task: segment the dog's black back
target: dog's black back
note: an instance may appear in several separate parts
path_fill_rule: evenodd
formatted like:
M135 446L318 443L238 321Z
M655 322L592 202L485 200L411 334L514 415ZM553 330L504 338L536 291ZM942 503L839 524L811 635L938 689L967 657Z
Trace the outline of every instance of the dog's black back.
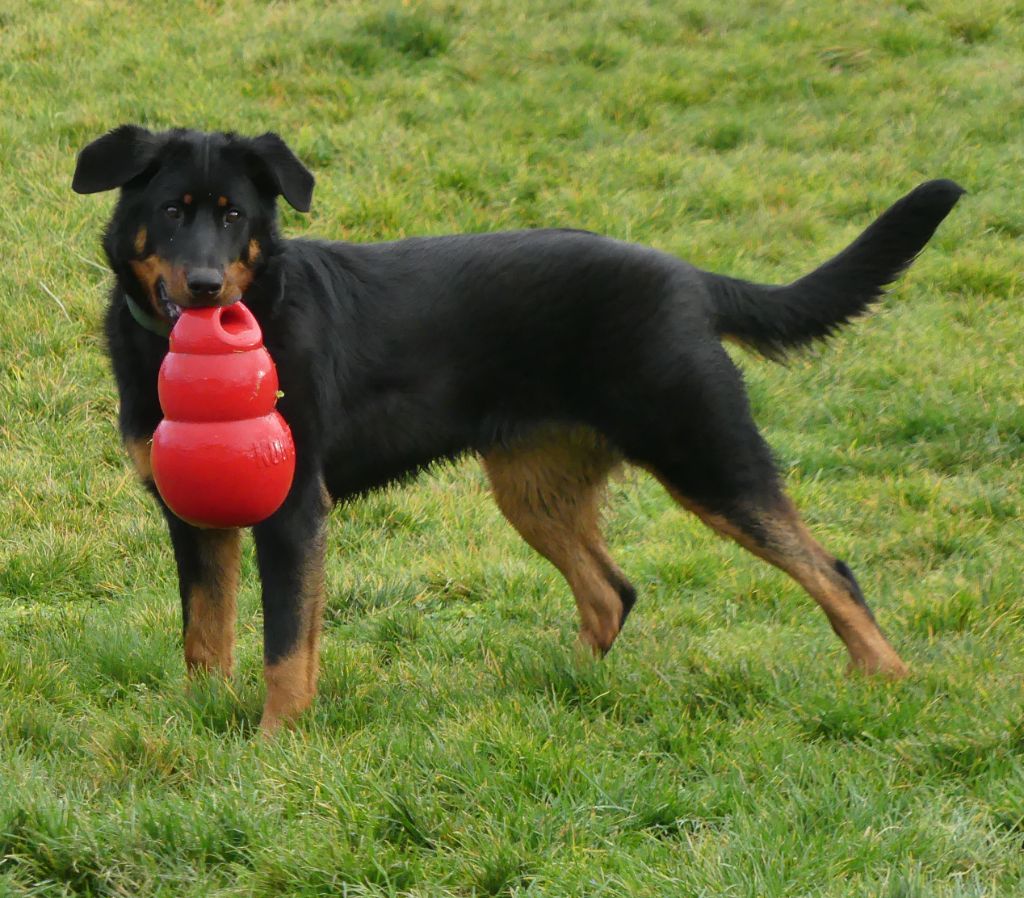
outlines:
M632 589L603 547L595 516L600 484L619 458L643 466L660 478L678 500L712 526L798 578L824 607L860 667L898 673L903 665L876 627L848 568L812 542L782 493L770 452L753 425L739 373L720 344L728 336L771 356L824 336L866 309L918 253L963 191L950 181L927 182L893 206L846 251L789 287L765 287L700 271L665 253L580 231L552 230L415 239L368 245L283 240L276 230L276 197L307 209L313 180L278 137L245 138L180 131L159 135L124 127L91 144L81 155L74 187L83 192L122 188L103 246L116 277L105 328L121 399L121 430L145 479L145 444L160 419L155 377L168 343L158 332L181 307L229 303L243 297L261 323L284 393L279 405L296 438L297 482L282 511L255 529L265 598L268 683L267 726L291 715L311 697L322 589L323 494L342 500L470 450L482 453L501 509L528 541L562 569L578 597L586 642L606 651L632 604ZM181 576L189 654L189 612L203 604L195 595L228 594L224 564L236 564L237 545L187 527L167 513ZM206 649L188 663L224 668L223 650Z

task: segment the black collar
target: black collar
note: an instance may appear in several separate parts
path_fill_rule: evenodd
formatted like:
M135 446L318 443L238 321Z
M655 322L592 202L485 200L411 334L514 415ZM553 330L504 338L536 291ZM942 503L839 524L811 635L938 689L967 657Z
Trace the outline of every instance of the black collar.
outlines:
M146 311L137 303L132 298L128 293L123 291L124 300L132 316L140 326L161 337L168 338L172 328L172 324Z

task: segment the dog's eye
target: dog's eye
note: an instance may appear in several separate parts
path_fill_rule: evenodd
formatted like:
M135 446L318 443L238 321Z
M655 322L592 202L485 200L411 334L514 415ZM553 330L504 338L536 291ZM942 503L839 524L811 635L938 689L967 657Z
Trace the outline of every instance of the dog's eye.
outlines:
M226 211L224 215L224 221L225 225L236 223L243 216L240 210L236 208L231 208Z
M182 212L179 206L173 204L169 204L163 209L168 219L177 220L181 218Z

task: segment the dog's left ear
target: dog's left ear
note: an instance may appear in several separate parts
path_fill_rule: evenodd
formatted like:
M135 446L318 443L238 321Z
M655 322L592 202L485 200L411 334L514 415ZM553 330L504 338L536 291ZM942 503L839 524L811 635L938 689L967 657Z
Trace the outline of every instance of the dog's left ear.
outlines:
M111 131L89 144L79 153L72 185L73 190L81 194L87 194L104 191L122 186L145 171L153 161L160 144L156 136L146 129L135 125L124 125Z
M267 177L274 192L280 194L292 207L301 212L309 212L315 180L311 172L307 169L278 135L271 131L248 141L248 147L258 166Z

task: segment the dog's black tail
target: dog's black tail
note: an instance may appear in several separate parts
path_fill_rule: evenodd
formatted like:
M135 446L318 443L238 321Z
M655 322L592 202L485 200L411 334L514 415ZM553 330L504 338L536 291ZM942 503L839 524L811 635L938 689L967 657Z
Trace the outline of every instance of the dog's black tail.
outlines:
M882 296L885 288L909 266L965 191L951 180L936 180L923 183L888 209L847 248L809 274L786 286L761 285L710 273L707 280L713 303L714 325L718 334L735 340L770 358L779 359L789 350L818 339L825 339L851 319L865 313L870 305Z

